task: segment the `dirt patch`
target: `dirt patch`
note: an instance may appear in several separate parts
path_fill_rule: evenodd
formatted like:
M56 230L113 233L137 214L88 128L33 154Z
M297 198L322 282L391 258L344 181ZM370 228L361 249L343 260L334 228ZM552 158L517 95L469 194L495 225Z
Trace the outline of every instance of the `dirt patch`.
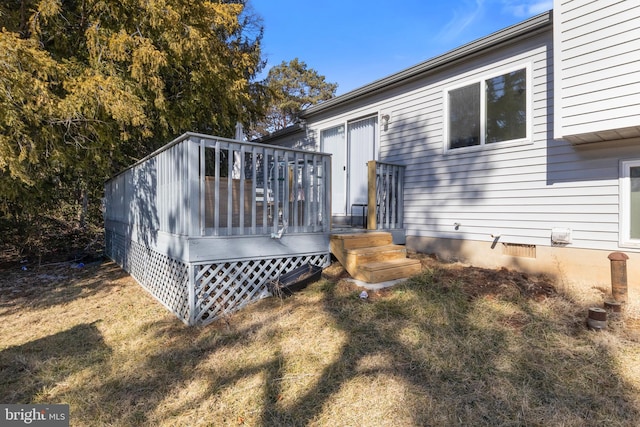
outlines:
M474 267L450 267L445 270L450 279L463 277L463 282L466 293L472 297L519 293L521 295L525 297L540 300L556 294L555 286L544 276L535 276L510 270L503 268L496 270L486 269Z
M521 296L539 301L543 299L558 294L551 279L544 275L529 274L503 268L495 269L482 268L453 263L449 264L440 262L433 255L417 254L411 254L411 257L420 260L424 269L436 270L433 281L444 283L456 283L462 286L466 294L471 298L484 296L489 298L501 295Z

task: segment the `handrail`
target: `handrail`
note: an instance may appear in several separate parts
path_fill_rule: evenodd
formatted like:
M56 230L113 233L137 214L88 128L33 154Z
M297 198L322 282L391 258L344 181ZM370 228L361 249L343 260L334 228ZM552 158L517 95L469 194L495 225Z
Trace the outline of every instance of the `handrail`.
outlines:
M404 204L403 199L405 166L386 162L376 161L368 161L368 196L367 219L367 228L372 230L379 229L394 229L403 228L403 224L404 212L403 208Z

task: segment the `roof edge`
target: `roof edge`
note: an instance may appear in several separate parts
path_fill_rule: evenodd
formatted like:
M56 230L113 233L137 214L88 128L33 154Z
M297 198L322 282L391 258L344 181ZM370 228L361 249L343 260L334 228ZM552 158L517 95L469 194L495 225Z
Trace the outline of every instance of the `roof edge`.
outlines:
M286 127L270 133L261 136L250 141L253 142L262 143L272 139L282 137L299 132L304 132L304 126L299 120L293 124Z
M363 97L380 91L452 63L458 60L524 35L537 32L552 24L554 11L550 10L476 40L391 75L377 80L351 91L308 108L300 114L300 118L307 118L339 105L356 100Z

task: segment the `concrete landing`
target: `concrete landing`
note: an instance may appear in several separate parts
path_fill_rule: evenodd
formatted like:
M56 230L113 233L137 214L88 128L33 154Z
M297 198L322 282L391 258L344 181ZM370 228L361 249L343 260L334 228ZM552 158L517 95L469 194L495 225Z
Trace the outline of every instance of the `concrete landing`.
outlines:
M360 280L349 278L344 280L354 284L359 287L369 290L378 290L391 287L398 284L406 281L406 278L397 279L376 283L368 283Z

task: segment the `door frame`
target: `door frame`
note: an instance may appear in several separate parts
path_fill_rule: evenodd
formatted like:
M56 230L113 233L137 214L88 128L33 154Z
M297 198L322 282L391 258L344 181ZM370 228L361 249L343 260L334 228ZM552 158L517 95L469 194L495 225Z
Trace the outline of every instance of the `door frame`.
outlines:
M379 154L379 140L380 136L379 121L379 113L376 112L340 122L320 130L320 151L333 154L333 159L337 159L344 160L345 165L338 165L332 159L332 169L344 168L345 173L343 186L345 187L337 194L344 194L344 200L337 201L335 197L336 191L334 191L336 183L334 179L332 179L332 189L331 193L332 201L331 215L348 217L351 216L351 205L354 199L352 192L353 179L357 179L354 174L358 174L360 182L366 185L367 181L367 169L366 162L373 160L378 160ZM365 120L372 120L373 134L373 141L369 140L366 144L367 149L371 148L366 155L366 160L362 162L362 158L358 158L353 154L352 149L358 149L353 144L350 131L352 125ZM335 152L339 147L327 149L323 136L323 132L342 127L343 132L342 149L340 153ZM364 164L358 166L354 165L356 161ZM355 216L360 216L362 212L359 211ZM332 178L336 176L332 171ZM339 205L340 209L336 209Z

